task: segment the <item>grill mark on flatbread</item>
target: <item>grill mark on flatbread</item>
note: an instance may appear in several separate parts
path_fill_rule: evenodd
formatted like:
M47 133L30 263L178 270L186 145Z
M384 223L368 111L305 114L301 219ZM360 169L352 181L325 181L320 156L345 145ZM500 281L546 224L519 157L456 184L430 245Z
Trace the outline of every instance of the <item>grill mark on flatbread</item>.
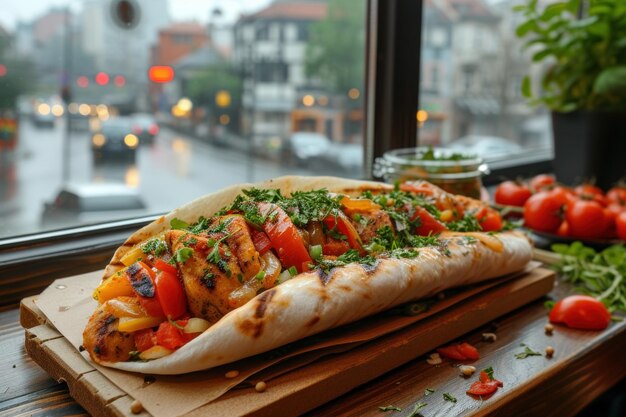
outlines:
M319 322L321 318L319 314L317 314L305 325L308 327L312 327Z
M259 319L263 318L266 311L268 305L271 301L276 292L275 288L264 292L258 297L258 304L255 313L255 317L259 318Z
M264 324L264 320L254 320L246 319L238 324L238 326L241 332L256 339L256 338L260 337L263 332Z

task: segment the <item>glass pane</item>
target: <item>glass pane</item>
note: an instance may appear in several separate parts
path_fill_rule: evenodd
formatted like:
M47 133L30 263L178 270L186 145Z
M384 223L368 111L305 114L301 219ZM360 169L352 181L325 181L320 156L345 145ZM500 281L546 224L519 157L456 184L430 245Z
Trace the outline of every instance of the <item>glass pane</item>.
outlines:
M365 22L365 0L292 1L170 0L43 0L5 3L0 19L0 237L165 212L207 193L235 183L252 182L287 174L362 177Z
M522 47L523 41L516 37L515 30L522 16L512 11L515 1L465 0L433 0L424 2L421 73L420 107L416 115L419 132L419 145L430 145L481 156L494 165L509 164L518 157L520 161L539 156L550 157L552 150L552 137L550 115L545 109L530 107L520 92L522 80L530 71L534 72L542 70L530 64L532 53Z

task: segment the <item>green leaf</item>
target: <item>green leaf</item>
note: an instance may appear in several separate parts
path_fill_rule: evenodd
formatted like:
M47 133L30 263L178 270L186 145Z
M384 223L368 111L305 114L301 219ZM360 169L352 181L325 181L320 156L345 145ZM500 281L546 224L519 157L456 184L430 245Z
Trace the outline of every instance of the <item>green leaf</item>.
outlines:
M186 222L177 218L173 218L170 222L170 225L172 229L176 230L180 230L187 229L190 225Z
M532 56L532 61L534 62L538 62L542 60L548 56L553 54L554 53L552 49L545 49L536 53Z
M521 38L525 36L526 34L532 30L536 30L537 26L537 24L535 20L528 20L517 27L516 31L516 35Z
M608 38L610 31L610 27L608 23L606 22L597 22L587 28L587 31L592 34L596 35L603 38Z
M529 77L528 75L523 78L521 86L521 91L523 96L527 98L533 97L532 96L532 86L530 76Z
M594 83L593 90L595 94L622 94L626 93L626 66L618 66L605 69L599 74Z
M558 2L560 3L555 3L547 6L544 11L540 16L540 20L546 22L559 15L564 11L567 10L567 4L562 2Z

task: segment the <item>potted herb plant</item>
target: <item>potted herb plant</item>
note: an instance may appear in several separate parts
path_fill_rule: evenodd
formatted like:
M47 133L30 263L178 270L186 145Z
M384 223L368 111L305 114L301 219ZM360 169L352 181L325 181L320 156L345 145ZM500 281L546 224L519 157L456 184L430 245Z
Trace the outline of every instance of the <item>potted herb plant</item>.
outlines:
M542 8L537 0L529 0L524 4L516 6L514 10L524 15L524 20L516 29L517 36L526 40L525 46L533 50L532 62L543 63L543 71L536 81L527 76L522 81L522 93L535 105L546 105L552 112L555 160L554 168L557 178L566 184L594 178L599 186L606 188L626 176L626 0L568 0L556 2Z

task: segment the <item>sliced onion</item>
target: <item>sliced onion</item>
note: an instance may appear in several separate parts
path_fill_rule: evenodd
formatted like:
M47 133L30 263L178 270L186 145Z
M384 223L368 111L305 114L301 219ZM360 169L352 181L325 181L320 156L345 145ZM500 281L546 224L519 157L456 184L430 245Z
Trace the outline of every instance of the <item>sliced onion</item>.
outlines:
M212 325L208 321L201 318L194 317L189 319L183 330L185 334L186 333L201 333L208 329Z
M104 305L104 309L115 317L117 318L126 317L130 317L135 318L147 316L147 314L141 307L137 302L133 303L127 302L120 299L109 299ZM124 297L127 299L130 297Z
M164 347L159 345L156 345L144 351L139 354L139 358L142 360L152 360L161 358L168 355L172 353L173 351Z
M277 284L281 284L286 281L292 278L292 276L288 270L285 270L281 272L277 280Z
M274 255L272 251L267 251L261 258L262 270L266 271L262 282L264 288L268 289L274 286L277 279L281 272L282 266L278 258Z

